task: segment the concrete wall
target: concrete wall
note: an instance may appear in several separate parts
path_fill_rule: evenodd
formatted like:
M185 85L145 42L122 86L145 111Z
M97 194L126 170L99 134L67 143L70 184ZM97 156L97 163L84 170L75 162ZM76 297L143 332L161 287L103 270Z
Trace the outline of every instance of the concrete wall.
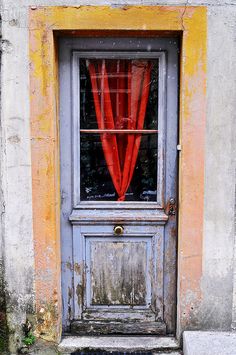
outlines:
M6 298L4 280L4 248L3 239L0 237L0 350L1 351L7 350L8 340L7 324L6 317ZM4 215L5 207L3 201L2 194L2 190L0 187L0 199L1 203L0 204L1 228L1 232L3 232ZM2 38L1 27L2 22L0 18L0 38ZM1 106L1 89L0 91L0 108ZM2 56L0 52L0 67L1 65L1 60ZM1 81L1 69L0 71L0 83ZM0 171L1 169L1 158L0 160ZM1 236L3 235L0 232L0 236ZM0 123L0 128L1 126L1 121Z
M230 329L232 308L233 266L234 238L235 233L234 224L235 192L235 160L236 152L235 148L236 138L235 130L236 114L236 76L232 73L236 73L236 35L235 31L236 17L236 6L221 7L209 7L208 24L208 77L207 92L208 104L206 148L205 193L205 213L204 254L203 277L202 284L204 295L203 310L201 326L216 329Z
M22 324L34 314L34 262L32 228L31 169L30 142L29 95L28 22L28 6L50 5L109 4L119 5L123 4L164 5L208 5L208 63L207 86L207 103L208 107L206 141L205 198L205 220L203 258L203 272L202 287L203 297L201 310L192 320L192 327L202 329L230 329L232 320L234 279L233 275L235 234L234 225L235 191L235 166L236 146L235 138L236 102L236 0L216 0L202 1L198 0L146 1L112 1L38 0L3 0L2 5L2 81L1 85L2 95L1 124L1 211L1 240L4 247L4 274L7 297L7 314L10 337L11 353L14 353L22 336Z

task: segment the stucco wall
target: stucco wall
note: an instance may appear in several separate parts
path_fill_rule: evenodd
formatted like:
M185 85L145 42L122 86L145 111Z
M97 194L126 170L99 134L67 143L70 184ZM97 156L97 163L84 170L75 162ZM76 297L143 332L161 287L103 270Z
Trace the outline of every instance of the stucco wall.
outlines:
M3 240L0 236L0 351L4 351L7 348L8 340L7 324L6 319L6 298L4 280L4 247ZM2 190L0 187L0 200L1 222L2 232L3 230L3 225L4 209L4 205L2 197ZM0 39L1 37L1 26L2 22L0 17ZM0 90L0 108L1 106L1 88ZM1 57L2 57L0 52L0 67L1 65ZM0 71L0 83L1 81L1 69ZM0 161L0 167L1 165L1 159ZM1 128L1 124L0 122L0 126Z
M227 7L210 7L208 18L208 79L207 102L208 112L207 116L206 149L205 192L205 220L204 247L203 251L204 259L203 272L204 276L202 284L204 295L203 311L201 325L205 327L224 329L230 329L232 308L233 266L234 236L235 176L235 149L236 89L236 78L234 74L236 69L236 35L235 31L236 5Z
M34 314L34 260L32 230L31 167L30 144L29 99L28 17L28 6L51 5L72 5L87 4L91 5L108 4L115 6L123 4L164 5L208 5L208 61L207 84L207 121L206 144L205 193L205 220L203 254L203 268L202 289L203 297L201 310L191 320L193 328L208 329L230 329L232 318L234 248L235 164L236 147L235 136L236 104L236 0L182 1L113 1L52 1L2 0L2 33L3 37L2 48L2 101L1 124L1 181L2 197L1 206L3 206L1 233L4 250L4 270L7 295L7 314L11 337L11 352L15 351L17 340L21 333L21 326L29 315Z

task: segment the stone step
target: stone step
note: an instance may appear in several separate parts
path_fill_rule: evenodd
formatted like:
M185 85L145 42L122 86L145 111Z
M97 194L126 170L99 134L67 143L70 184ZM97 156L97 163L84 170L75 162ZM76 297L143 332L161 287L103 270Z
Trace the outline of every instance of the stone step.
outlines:
M185 331L183 335L183 343L184 355L236 355L236 333L234 332L207 331Z
M184 354L180 351L166 351L164 352L152 352L152 355L169 355L167 354L172 355L182 355Z
M73 353L72 355L182 355L184 354L180 351L172 351L166 350L168 351L154 352L145 352L141 351L133 352L118 352L116 351L111 353L111 352L101 351L95 352L97 351L92 351L88 353L85 351L78 351Z
M136 352L143 353L152 352L160 355L166 351L173 355L178 355L179 344L177 340L173 337L142 336L68 336L63 338L58 348L61 354L69 354L80 351L84 350L94 352L94 351L115 352L121 352L132 353Z

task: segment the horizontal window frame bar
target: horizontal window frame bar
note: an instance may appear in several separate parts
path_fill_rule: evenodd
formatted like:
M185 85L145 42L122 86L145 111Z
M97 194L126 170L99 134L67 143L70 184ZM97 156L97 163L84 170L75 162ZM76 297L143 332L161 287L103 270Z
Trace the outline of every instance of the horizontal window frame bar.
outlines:
M133 129L135 130L129 129L80 129L80 133L93 134L109 133L110 134L154 134L159 132L158 130L150 129L151 130Z
M155 60L160 58L166 51L166 49L161 49L157 51L152 51L148 52L146 49L142 51L133 50L135 51L121 51L117 50L111 51L82 51L74 50L73 53L74 55L75 53L78 58L89 59L105 59L103 60L110 59L118 60L121 59L131 59L129 60L135 59L140 60L147 59L151 59Z

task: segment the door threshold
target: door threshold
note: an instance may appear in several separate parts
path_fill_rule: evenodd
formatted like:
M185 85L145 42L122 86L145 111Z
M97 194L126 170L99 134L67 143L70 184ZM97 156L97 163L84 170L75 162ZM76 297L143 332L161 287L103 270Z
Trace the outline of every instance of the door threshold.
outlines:
M74 352L83 350L90 351L95 352L93 351L122 352L147 352L164 351L168 350L171 351L179 349L179 342L173 337L165 336L117 336L111 335L113 336L64 336L59 344L58 349L61 354L70 354Z
M166 324L163 322L156 322L152 321L146 322L118 322L114 321L109 322L101 321L87 321L81 320L83 321L73 321L71 324L71 334L76 335L81 335L79 336L85 335L89 336L93 335L94 336L99 335L99 336L108 334L113 335L118 333L118 334L127 336L135 334L142 335L157 335L162 336L166 334Z

